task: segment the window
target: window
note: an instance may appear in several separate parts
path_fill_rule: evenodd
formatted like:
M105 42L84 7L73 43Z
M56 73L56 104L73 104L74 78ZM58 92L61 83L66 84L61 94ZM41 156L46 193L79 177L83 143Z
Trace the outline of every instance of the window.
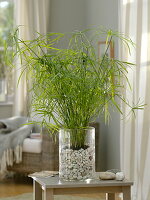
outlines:
M13 92L13 74L11 69L5 65L4 58L4 41L7 41L10 33L13 27L13 15L14 7L13 0L0 0L0 102L4 102L12 100Z

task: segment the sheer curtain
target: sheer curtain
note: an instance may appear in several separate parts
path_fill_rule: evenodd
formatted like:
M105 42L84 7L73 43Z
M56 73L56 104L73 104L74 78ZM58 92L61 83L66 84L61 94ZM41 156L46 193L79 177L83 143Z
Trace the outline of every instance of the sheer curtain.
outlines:
M144 110L136 110L136 118L130 115L121 121L121 168L125 173L127 178L132 179L134 183L132 194L132 200L150 200L150 179L149 175L150 167L150 0L120 0L120 30L131 38L136 44L136 50L132 49L130 56L121 46L120 49L120 54L121 58L130 62L134 62L136 66L129 70L128 76L132 86L132 92L126 85L125 94L130 102L138 102L139 97L146 105ZM128 108L122 104L125 117L128 113Z
M36 37L36 31L42 34L46 34L48 32L49 22L49 20L50 0L14 0L15 4L15 9L14 14L15 12L15 22L16 26L19 26L19 37L24 40L28 40L32 39ZM25 73L18 85L17 82L21 72L20 67L22 66L21 65L18 59L16 66L17 64L17 68L15 70L15 87L14 108L14 115L27 115L28 113L29 100L29 96L27 93L27 88L28 86L26 80Z

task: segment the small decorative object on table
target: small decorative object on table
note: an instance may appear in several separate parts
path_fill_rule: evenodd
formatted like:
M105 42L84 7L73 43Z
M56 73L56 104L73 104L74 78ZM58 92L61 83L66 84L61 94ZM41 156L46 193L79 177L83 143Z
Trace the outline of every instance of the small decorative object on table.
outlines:
M112 170L108 170L105 172L100 172L99 174L99 178L102 180L113 180L122 181L126 178L125 177L124 173L116 169L110 169Z
M28 177L53 177L59 174L57 171L39 171L41 172L36 172L28 175Z
M100 172L99 178L102 180L113 180L117 177L116 176L114 173L110 172Z
M124 180L125 176L123 172L117 172L116 175L116 180L120 181Z

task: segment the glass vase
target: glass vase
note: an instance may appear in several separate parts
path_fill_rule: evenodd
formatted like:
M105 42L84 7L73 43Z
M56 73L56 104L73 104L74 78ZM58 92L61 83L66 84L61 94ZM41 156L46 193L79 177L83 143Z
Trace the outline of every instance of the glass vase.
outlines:
M89 127L85 129L60 129L59 132L59 178L67 181L84 180L93 178L93 174L95 171L95 128L91 127Z

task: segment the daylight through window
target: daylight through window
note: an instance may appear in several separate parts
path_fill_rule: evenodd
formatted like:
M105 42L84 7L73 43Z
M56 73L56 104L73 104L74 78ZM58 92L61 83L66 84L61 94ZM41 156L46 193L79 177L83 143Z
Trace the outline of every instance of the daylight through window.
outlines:
M14 7L13 0L0 0L0 102L2 102L11 101L13 97L13 73L10 67L8 67L5 65L4 56L4 42L8 40L9 36L10 33L13 27L13 24L14 20L13 15ZM11 51L11 48L10 49Z

